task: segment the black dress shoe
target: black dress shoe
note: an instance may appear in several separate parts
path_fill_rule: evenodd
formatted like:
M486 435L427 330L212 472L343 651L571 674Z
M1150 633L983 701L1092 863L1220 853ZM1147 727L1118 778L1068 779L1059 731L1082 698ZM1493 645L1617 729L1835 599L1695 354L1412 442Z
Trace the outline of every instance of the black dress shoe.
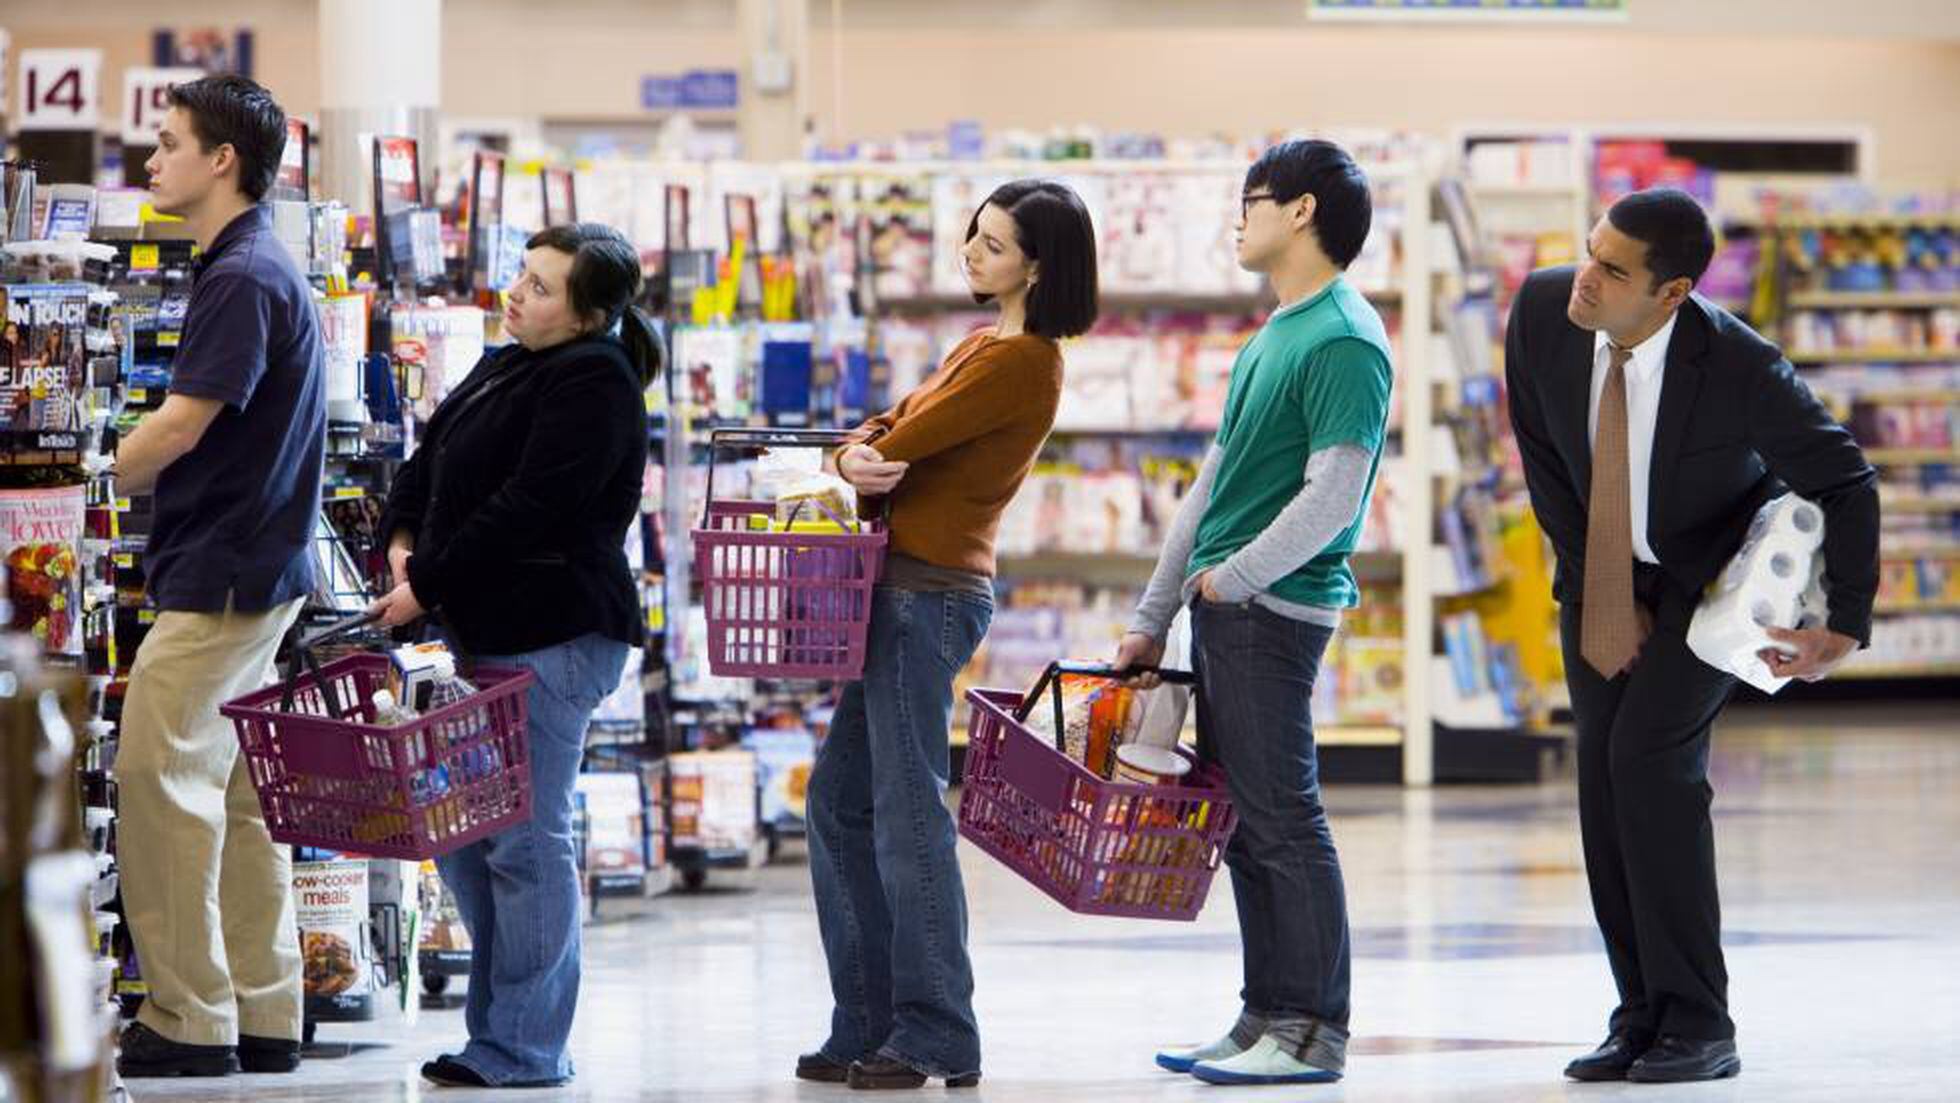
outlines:
M163 1077L222 1077L231 1073L234 1059L232 1047L221 1045L197 1045L174 1042L138 1021L125 1029L120 1038L117 1070L124 1079Z
M279 1039L241 1034L237 1051L242 1071L256 1074L296 1072L301 1062L301 1043L297 1040Z
M1735 1077L1741 1070L1741 1063L1733 1039L1706 1040L1664 1035L1628 1069L1626 1079L1640 1083L1673 1083L1714 1080Z
M433 1061L425 1063L420 1071L422 1077L440 1086L449 1087L473 1087L515 1089L537 1089L558 1087L570 1083L570 1078L539 1080L509 1081L499 1084L491 1083L475 1070L448 1055L444 1055Z
M446 1055L423 1065L420 1071L422 1077L438 1085L448 1087L493 1087L490 1083L473 1069Z
M1574 1060L1565 1068L1564 1076L1576 1080L1590 1082L1618 1081L1626 1079L1628 1070L1651 1045L1651 1038L1626 1032L1616 1032L1591 1053Z
M836 1061L819 1051L800 1055L797 1062L795 1075L800 1080L830 1083L844 1083L848 1081L850 1068L848 1064Z
M848 1085L855 1090L901 1090L922 1088L928 1079L926 1075L902 1063L881 1056L853 1062L848 1069ZM945 1082L947 1088L964 1088L977 1087L981 1074L974 1072L949 1078Z

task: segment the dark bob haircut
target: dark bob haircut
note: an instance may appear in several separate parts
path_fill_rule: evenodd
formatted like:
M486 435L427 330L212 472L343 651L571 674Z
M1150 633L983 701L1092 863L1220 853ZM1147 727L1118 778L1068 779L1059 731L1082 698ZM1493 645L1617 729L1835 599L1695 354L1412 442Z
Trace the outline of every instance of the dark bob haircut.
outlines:
M1372 225L1372 202L1368 178L1347 152L1336 144L1322 140L1294 140L1269 148L1247 171L1244 188L1248 193L1259 187L1269 188L1278 204L1290 203L1311 193L1316 199L1312 225L1322 250L1337 267L1346 269L1360 252Z
M1713 228L1702 206L1684 190L1670 187L1655 187L1626 195L1611 206L1606 217L1614 228L1646 245L1646 264L1651 274L1650 292L1675 279L1684 277L1697 284L1710 264L1716 246Z
M1014 219L1018 245L1030 260L1040 262L1040 275L1028 293L1025 330L1053 340L1083 334L1093 325L1099 311L1099 298L1096 241L1091 218L1081 199L1067 186L1048 180L1017 180L996 189L981 206L993 205ZM979 209L975 211L964 239L970 241L978 232ZM975 294L975 301L985 303L992 297Z
M186 114L202 151L207 153L222 145L231 145L239 162L238 185L240 192L255 203L262 200L274 182L287 138L285 112L266 89L244 76L216 74L170 87L169 103Z

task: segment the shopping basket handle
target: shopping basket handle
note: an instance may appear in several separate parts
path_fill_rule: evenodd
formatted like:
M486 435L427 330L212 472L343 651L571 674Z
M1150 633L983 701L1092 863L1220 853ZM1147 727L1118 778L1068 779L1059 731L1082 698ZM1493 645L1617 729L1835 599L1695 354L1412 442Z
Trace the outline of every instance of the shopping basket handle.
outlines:
M744 448L818 448L827 450L849 443L857 434L856 430L817 428L754 427L712 429L709 434L710 452L704 510L715 501L714 490L716 465L715 453L723 449ZM888 516L889 507L887 495L874 499L879 503L877 517L882 520Z
M311 649L340 636L348 634L378 622L380 614L364 611L347 617L321 628L310 635L301 637L296 643L297 647Z
M1014 712L1015 721L1024 721L1049 687L1053 685L1054 737L1056 750L1066 752L1064 742L1064 709L1060 685L1061 676L1069 675L1118 680L1145 673L1155 674L1168 683L1193 686L1199 681L1194 672L1165 669L1143 664L1135 664L1121 671L1108 664L1065 661L1056 661L1049 665L1033 689Z
M827 448L848 443L856 434L856 430L820 428L755 427L716 428L710 431L710 443L712 448Z
M378 622L379 614L363 611L330 624L309 635L298 637L293 643L283 681L280 709L285 712L292 712L298 679L302 668L311 675L319 686L323 701L331 717L336 720L344 719L345 713L335 688L322 677L315 650L320 644Z
M1135 664L1120 670L1109 664L1062 661L1051 665L1051 670L1061 674L1091 677L1104 677L1114 679L1127 679L1139 674L1154 674L1167 683L1185 686L1197 685L1198 677L1194 672L1170 669L1146 664Z

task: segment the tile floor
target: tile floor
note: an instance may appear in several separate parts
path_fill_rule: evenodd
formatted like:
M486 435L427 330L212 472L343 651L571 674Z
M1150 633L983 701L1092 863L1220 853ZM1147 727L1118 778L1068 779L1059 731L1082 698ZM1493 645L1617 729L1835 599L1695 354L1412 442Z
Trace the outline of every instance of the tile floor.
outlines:
M1600 1037L1611 986L1586 904L1571 780L1524 788L1335 788L1328 795L1347 876L1356 942L1353 1055L1343 1084L1303 1088L1216 1089L1153 1068L1156 1044L1216 1035L1235 1014L1238 965L1230 891L1221 882L1195 925L1071 917L975 851L965 851L987 1079L963 1100L1023 1103L1244 1098L1329 1101L1754 1100L1883 1103L1960 1099L1960 708L1950 706L1813 706L1732 710L1718 736L1714 773L1732 996L1745 1072L1737 1081L1674 1087L1566 1084L1558 1070ZM522 1100L813 1101L862 1098L842 1088L798 1083L788 1076L797 1053L819 1041L830 1008L800 849L753 874L718 875L704 892L607 905L587 935L585 993L573 1046L581 1077L568 1089L518 1093ZM309 1060L297 1076L132 1084L135 1100L458 1102L511 1095L434 1088L417 1080L418 1063L463 1039L460 1011L355 1026L322 1026L320 1040L359 1046L350 1057Z

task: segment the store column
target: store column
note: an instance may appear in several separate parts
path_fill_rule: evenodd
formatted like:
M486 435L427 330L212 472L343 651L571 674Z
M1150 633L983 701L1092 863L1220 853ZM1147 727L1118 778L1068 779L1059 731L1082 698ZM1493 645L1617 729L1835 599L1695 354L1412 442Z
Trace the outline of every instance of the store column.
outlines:
M738 126L744 159L755 162L800 160L804 155L803 139L808 110L809 54L808 50L809 0L738 0L738 29L742 48L739 85Z
M320 182L325 198L340 200L357 213L369 213L372 204L370 147L362 135L400 135L419 139L424 191L431 185L437 153L439 93L441 76L441 0L319 0L318 27L321 65Z

